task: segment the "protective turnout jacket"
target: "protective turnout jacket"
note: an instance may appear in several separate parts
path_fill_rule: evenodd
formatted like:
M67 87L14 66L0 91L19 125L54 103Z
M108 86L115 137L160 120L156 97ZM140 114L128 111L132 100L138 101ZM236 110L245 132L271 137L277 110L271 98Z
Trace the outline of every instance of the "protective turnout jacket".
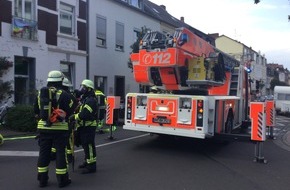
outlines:
M107 100L105 95L102 91L98 90L97 91L96 89L95 94L97 98L98 104L100 106L105 106L107 104Z
M46 125L48 124L44 120L40 118L40 119L38 122L37 128L39 132L59 131L67 131L68 129L68 118L73 112L74 111L72 106L73 102L73 101L69 94L66 92L60 89L58 89L56 90L57 108L60 109L61 109L66 112L66 119L63 121L53 123L49 126ZM34 108L35 114L38 114L39 116L40 108L40 92L35 103Z
M78 125L78 127L85 126L91 126L95 127L97 126L96 121L97 103L96 97L93 91L90 91L86 96L82 97L81 104L80 108L78 113L75 114L75 120L77 121Z

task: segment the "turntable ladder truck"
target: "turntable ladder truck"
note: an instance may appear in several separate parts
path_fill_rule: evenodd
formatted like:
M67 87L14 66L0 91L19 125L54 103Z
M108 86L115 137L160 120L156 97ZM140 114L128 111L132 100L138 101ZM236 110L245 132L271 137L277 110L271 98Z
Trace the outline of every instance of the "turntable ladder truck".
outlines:
M133 73L136 82L143 85L155 86L160 89L161 93L128 93L125 102L125 112L124 129L159 134L203 139L217 137L228 138L229 136L234 138L241 137L251 140L251 135L236 134L232 134L232 131L249 124L249 92L247 82L247 73L243 65L238 61L217 49L204 40L185 28L177 28L173 36L167 36L159 32L149 32L145 35L140 43L139 52L130 54Z

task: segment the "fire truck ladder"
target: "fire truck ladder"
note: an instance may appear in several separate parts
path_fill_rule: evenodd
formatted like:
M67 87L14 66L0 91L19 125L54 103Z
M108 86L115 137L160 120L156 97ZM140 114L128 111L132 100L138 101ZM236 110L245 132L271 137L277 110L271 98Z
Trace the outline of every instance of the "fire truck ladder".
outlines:
M237 67L235 67L232 72L231 75L231 80L230 89L230 93L228 93L232 96L237 96L238 85L239 77L239 68Z

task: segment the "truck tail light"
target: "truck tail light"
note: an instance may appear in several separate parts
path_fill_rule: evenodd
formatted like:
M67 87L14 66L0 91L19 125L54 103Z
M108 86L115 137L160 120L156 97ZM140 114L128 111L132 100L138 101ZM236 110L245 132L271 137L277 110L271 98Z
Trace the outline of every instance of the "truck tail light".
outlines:
M203 100L197 100L197 119L196 117L197 123L196 121L197 125L198 126L202 127L203 125L203 115L204 111L203 107L204 109L204 104Z
M129 96L127 98L127 105L126 110L127 108L126 116L127 120L131 120L132 116L132 98L133 97Z

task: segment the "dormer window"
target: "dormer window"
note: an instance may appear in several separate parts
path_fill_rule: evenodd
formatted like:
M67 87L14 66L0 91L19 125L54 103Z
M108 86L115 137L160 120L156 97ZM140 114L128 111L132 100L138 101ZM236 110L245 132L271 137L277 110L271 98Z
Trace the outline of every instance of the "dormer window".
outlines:
M143 1L141 0L129 0L129 4L137 8L141 9L143 6Z

